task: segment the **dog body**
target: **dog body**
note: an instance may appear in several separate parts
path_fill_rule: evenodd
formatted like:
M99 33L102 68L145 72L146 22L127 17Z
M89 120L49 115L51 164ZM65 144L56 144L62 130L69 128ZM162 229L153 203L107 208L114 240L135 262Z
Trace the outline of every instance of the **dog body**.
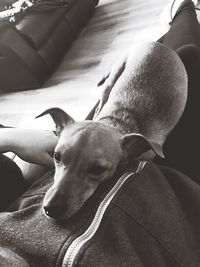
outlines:
M50 114L55 122L57 131L60 138L56 147L54 155L56 168L54 180L54 183L45 196L43 204L45 214L56 219L69 219L80 209L87 200L95 191L102 182L112 177L120 164L129 162L129 159L133 160L144 159L146 160L151 159L156 155L163 156L162 149L166 137L176 124L184 110L187 96L187 77L184 66L176 53L160 44L156 43L147 43L139 48L137 53L128 55L117 65L110 72L100 83L103 89L103 94L96 112L94 121L89 121L75 122L70 116L60 109L56 108L49 109L40 115Z
M187 76L182 63L177 54L168 48L158 43L151 42L141 45L137 52L131 52L121 60L117 66L113 68L103 81L104 83L100 82L103 91L99 106L96 113L95 119L106 124L112 125L124 134L131 133L139 133L143 135L147 138L154 141L162 147L165 141L167 136L179 119L184 109L187 96ZM176 68L178 64L180 68Z

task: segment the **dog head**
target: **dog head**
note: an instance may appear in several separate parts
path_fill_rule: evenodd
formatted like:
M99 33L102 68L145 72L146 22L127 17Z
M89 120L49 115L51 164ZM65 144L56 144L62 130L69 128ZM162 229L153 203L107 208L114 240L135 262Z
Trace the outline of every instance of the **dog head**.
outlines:
M76 122L66 113L62 110L57 108L53 108L47 110L40 115L50 114L55 122L57 133L60 137L54 153L55 169L54 183L50 189L46 193L43 203L43 208L46 215L55 219L68 219L74 215L83 205L86 201L95 191L102 182L112 177L121 161L126 161L130 157L134 159L143 158L146 152L151 150L162 157L162 151L159 145L153 142L148 140L143 136L139 134L134 134L122 135L118 130L114 128L99 122L89 121Z

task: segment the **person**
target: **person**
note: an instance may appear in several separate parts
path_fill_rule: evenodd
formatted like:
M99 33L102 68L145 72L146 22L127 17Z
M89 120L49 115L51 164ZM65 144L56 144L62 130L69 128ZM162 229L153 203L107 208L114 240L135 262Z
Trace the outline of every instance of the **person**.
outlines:
M200 220L200 187L198 177L198 122L194 121L199 109L198 104L199 91L198 93L199 76L198 78L200 39L200 26L197 20L194 3L190 0L185 0L176 5L171 0L171 7L177 8L173 12L173 17L170 29L159 41L177 52L184 64L187 71L189 81L188 86L189 90L188 101L182 118L169 137L165 146L165 152L166 158L164 162L155 163L150 162L146 163L126 180L118 177L108 184L102 185L76 215L68 221L57 221L46 218L42 212L41 205L46 191L51 185L53 181L53 169L32 182L22 195L0 214L0 261L2 266L88 266L136 266L140 267L167 266L171 267L184 266L198 267L200 260L200 232L199 228ZM7 148L0 149L1 153L9 150L34 163L45 164L42 155L51 155L57 141L55 136L51 134L50 144L43 143L46 135L41 132L31 135L36 137L38 146L32 152L33 142L23 142L29 135L23 136L21 145L16 148L16 144L21 143L20 135L17 129L9 129L0 129L5 136L5 130L9 133ZM87 118L92 119L95 110L95 106ZM14 150L12 141L14 131L16 136ZM25 151L25 156L20 151ZM50 164L47 169L52 169ZM166 166L158 166L158 163ZM34 139L30 136L29 141Z

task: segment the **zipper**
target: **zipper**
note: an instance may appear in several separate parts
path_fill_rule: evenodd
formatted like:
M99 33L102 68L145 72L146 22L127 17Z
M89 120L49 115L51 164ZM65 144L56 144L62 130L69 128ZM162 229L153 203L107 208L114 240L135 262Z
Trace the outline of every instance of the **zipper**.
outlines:
M14 14L19 13L23 8L23 4L26 4L27 7L29 7L33 5L33 3L28 0L20 0L12 4L12 8L11 9L0 12L0 19L3 18L14 16Z
M92 221L90 225L85 232L74 240L70 245L67 250L63 259L62 266L63 267L72 267L74 263L76 257L80 250L86 242L88 242L94 235L98 229L103 218L103 216L107 208L114 197L122 186L132 175L137 173L141 171L144 167L146 163L146 161L141 161L138 166L137 170L135 172L127 173L121 176L114 186L105 197L101 203L100 204Z

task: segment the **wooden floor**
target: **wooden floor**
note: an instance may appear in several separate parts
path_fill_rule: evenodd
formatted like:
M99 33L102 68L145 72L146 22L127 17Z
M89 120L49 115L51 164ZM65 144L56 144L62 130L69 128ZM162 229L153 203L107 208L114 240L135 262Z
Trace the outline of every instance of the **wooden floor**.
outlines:
M33 127L48 128L54 126L49 117L36 120L32 119L46 108L58 106L64 109L76 119L82 120L92 107L97 100L99 93L96 85L98 81L113 62L122 54L128 50L132 49L145 40L155 40L161 36L165 31L159 20L160 13L167 2L166 0L100 0L99 4L95 11L94 15L64 57L60 65L52 76L46 83L43 88L39 88L35 90L18 92L0 95L0 123L21 127Z

